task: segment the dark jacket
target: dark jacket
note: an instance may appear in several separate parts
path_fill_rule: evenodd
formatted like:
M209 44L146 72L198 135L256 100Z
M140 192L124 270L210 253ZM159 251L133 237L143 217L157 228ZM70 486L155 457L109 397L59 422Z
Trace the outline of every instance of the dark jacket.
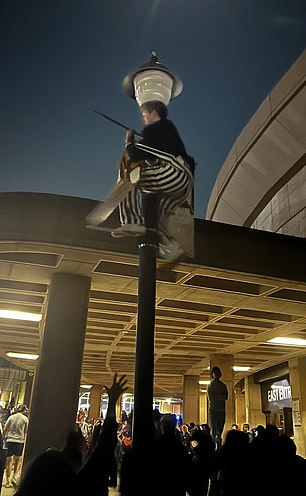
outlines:
M209 410L216 411L225 412L225 403L228 398L228 392L227 387L221 380L215 379L211 381L211 382L207 389L208 398L209 400Z
M176 156L181 155L189 165L191 169L194 168L194 159L188 155L186 151L185 146L174 124L169 119L160 119L160 120L148 125L143 128L141 143L145 145ZM133 162L152 159L152 155L138 148L132 144L131 144L126 147L129 156Z

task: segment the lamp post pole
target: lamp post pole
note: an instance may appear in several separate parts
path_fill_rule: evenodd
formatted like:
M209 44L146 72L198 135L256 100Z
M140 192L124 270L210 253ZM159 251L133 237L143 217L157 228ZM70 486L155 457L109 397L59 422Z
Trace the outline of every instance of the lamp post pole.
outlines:
M142 197L142 204L147 229L146 234L138 243L139 259L138 288L137 331L136 340L136 349L134 391L133 430L133 450L135 455L138 459L142 459L147 451L150 447L153 436L152 412L153 408L154 362L154 342L155 320L156 282L156 258L158 245L157 224L157 200L156 195L144 194Z
M153 441L153 395L154 373L154 341L155 319L156 283L156 260L158 244L158 224L157 207L158 195L152 194L142 194L143 212L147 229L144 237L140 239L138 244L139 256L138 291L138 303L134 392L133 429L133 455L137 463L146 470L144 463ZM151 58L148 62L126 75L122 83L123 89L128 96L136 100L139 106L148 101L161 101L166 105L180 94L183 88L182 82L175 73L171 71L165 66L159 63L156 52L152 49Z

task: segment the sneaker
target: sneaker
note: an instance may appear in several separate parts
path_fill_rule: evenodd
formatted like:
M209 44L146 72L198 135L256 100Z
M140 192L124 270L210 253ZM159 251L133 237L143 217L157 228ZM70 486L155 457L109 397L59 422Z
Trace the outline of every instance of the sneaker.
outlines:
M123 224L123 225L116 229L116 230L112 231L111 235L114 237L120 238L122 237L131 236L135 237L144 235L146 231L146 229L144 225L136 224Z
M182 248L180 246L176 241L170 241L166 244L160 244L159 247L159 256L169 262L172 262L178 259L184 252Z

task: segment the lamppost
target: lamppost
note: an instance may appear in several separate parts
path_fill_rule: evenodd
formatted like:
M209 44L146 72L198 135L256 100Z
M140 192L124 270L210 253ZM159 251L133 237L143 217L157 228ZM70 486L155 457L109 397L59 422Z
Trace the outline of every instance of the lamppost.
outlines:
M143 194L143 210L147 232L145 236L139 240L138 246L139 254L138 297L137 329L134 392L133 429L133 452L137 461L142 461L150 447L153 431L152 426L154 370L154 339L156 284L156 256L158 245L158 238L157 229L158 225L156 199L156 195L150 194ZM148 101L161 101L166 105L180 94L183 88L183 84L176 74L165 66L159 63L156 51L152 50L150 60L124 77L122 84L123 89L129 97L136 100L139 106Z

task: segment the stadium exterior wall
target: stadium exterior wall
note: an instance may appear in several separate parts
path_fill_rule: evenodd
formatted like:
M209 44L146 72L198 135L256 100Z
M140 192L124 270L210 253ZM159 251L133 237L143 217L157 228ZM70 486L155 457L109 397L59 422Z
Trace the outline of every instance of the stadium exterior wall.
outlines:
M272 90L245 127L233 146L224 163L218 176L209 200L205 219L236 225L304 237L306 233L306 92L306 49L289 70Z

